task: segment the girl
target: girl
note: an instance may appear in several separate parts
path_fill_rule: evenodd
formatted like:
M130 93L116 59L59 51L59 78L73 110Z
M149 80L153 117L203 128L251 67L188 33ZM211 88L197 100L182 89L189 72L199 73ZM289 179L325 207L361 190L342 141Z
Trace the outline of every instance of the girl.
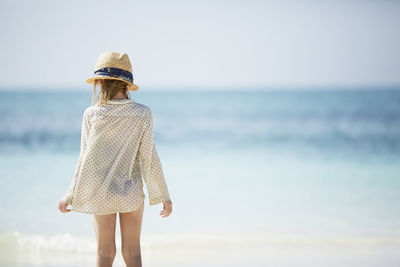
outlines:
M108 52L100 55L96 63L94 76L85 81L94 85L92 102L91 106L85 109L82 121L81 144L80 154L74 177L68 190L60 200L58 207L61 212L66 213L72 211L93 214L95 231L97 242L97 266L112 266L116 251L115 238L116 214L119 213L121 232L121 247L124 260L127 266L141 266L141 259L140 238L145 196L143 189L142 176L146 185L150 205L163 203L163 209L159 214L164 218L170 215L172 211L172 204L163 171L153 138L153 119L151 110L148 106L138 103L129 97L128 91L135 91L140 88L133 82L132 69L128 55L124 53ZM101 88L96 104L93 105L95 90L99 83ZM68 204L71 208L67 209Z

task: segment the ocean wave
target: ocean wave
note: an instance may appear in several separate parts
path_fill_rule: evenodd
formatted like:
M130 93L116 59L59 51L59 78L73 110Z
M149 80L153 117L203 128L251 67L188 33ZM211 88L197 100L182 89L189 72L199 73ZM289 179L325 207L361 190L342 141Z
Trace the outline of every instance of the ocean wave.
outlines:
M268 148L273 147L294 151L303 154L305 149L313 150L322 153L358 153L362 155L377 153L392 156L400 156L400 91L393 90L357 91L338 91L325 92L296 91L280 92L203 92L159 94L155 93L145 96L143 101L136 99L139 103L144 102L153 109L154 117L154 137L160 146L220 148ZM76 152L80 147L80 130L82 114L88 104L83 95L75 92L52 93L46 92L31 93L26 95L12 92L3 92L0 101L0 153L9 153L13 151L51 150ZM54 101L61 97L67 101ZM11 102L7 99L19 99Z

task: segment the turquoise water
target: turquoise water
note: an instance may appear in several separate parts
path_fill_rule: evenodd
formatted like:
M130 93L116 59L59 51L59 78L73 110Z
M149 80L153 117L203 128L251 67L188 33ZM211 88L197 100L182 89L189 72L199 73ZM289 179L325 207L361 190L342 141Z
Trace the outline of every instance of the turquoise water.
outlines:
M165 220L158 215L163 205L149 207L147 196L143 226L143 242L165 235L177 243L181 234L198 236L224 234L243 233L242 237L259 237L242 242L249 244L277 245L267 237L278 235L277 240L288 240L285 235L295 236L302 245L313 238L340 238L345 245L354 244L355 239L360 240L358 244L364 249L372 242L385 253L373 255L378 259L392 259L386 266L400 262L396 254L382 248L390 246L394 251L400 247L400 90L288 90L284 91L175 91L131 92L132 99L152 107L156 144L163 166L173 203L173 213ZM79 156L81 118L83 111L91 103L91 92L22 92L0 91L0 163L1 168L0 245L3 249L0 262L15 264L14 254L19 250L63 251L67 248L80 254L94 251L94 229L91 215L75 213L63 214L57 210L58 201L69 185ZM317 240L313 244L318 248L324 241ZM203 249L213 245L207 241ZM223 239L226 245L233 241ZM12 252L6 255L4 247Z

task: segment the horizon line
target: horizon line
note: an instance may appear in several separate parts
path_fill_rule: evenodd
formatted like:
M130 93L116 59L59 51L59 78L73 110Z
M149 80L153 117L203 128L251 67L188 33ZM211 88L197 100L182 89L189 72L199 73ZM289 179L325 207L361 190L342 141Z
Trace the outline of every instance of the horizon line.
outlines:
M177 91L181 92L190 91L269 91L302 90L300 91L316 90L320 91L327 90L400 90L400 85L388 84L377 84L375 85L300 85L280 85L272 86L274 85L256 86L202 86L153 86L155 85L146 86L146 91ZM51 91L55 92L60 91L69 91L73 92L78 91L85 91L84 86L45 86L0 86L0 91ZM143 91L143 86L139 86L139 91ZM93 87L87 88L92 92ZM133 93L137 91L129 91ZM96 88L97 93L99 88Z

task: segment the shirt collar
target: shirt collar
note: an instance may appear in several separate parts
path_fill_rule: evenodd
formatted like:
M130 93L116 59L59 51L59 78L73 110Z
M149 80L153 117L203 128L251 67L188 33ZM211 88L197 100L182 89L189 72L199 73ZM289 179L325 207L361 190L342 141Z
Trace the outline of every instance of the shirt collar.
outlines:
M107 104L126 104L136 102L132 99L122 99L118 100L114 99L109 99L108 101L107 99Z

